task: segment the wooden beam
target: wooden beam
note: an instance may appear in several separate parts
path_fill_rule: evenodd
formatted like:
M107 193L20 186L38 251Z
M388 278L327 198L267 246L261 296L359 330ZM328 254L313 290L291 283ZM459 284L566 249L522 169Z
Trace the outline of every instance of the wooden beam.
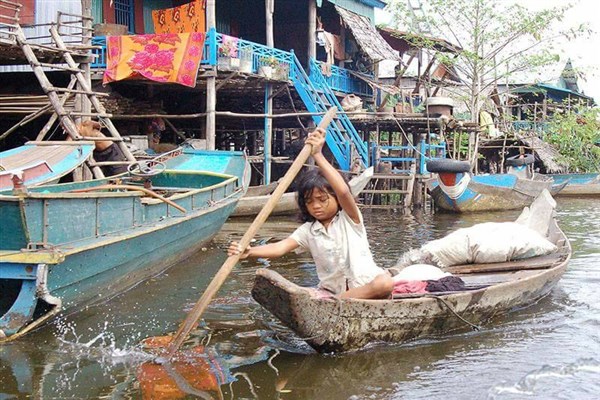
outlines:
M215 67L211 67L215 73L207 77L206 111L206 140L208 150L214 150L216 145L215 143L216 121L216 71L214 71ZM207 32L216 27L216 13L215 8L216 0L206 0L206 14Z
M312 58L316 58L316 23L317 13L316 0L308 0L308 46L307 55L309 60Z

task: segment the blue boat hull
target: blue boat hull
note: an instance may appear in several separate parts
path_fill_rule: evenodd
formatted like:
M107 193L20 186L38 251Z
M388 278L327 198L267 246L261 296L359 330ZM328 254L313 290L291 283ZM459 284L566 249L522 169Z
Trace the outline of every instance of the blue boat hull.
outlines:
M481 175L469 176L468 184L461 188L453 190L464 177L464 173L443 172L439 174L438 180L446 181L444 189L437 181L433 183L430 192L436 206L442 210L461 213L465 212L496 211L520 209L531 204L536 197L545 189L551 190L552 180L542 181L520 179L516 175L507 174Z
M558 183L566 183L566 186L557 194L561 196L600 196L600 173L592 173L590 174L556 174L546 175L552 178Z
M0 233L0 342L17 338L50 319L59 312L73 310L91 303L105 300L166 269L197 251L218 232L246 191L249 166L243 154L193 152L184 153L188 160L187 169L168 170L153 178L153 189L169 195L168 200L144 196L143 186L108 186L105 181L91 181L41 187L19 195L0 195L0 216L4 226L10 227L11 234ZM217 171L195 170L190 160L196 157L211 159Z

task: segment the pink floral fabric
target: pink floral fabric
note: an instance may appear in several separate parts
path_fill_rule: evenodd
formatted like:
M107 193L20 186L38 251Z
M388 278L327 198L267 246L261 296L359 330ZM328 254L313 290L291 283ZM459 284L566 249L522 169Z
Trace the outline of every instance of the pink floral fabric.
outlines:
M115 36L107 36L107 66L103 80L104 84L125 79L144 78L159 82L170 83L176 83L195 88L199 65L202 58L205 35L199 32L192 33Z

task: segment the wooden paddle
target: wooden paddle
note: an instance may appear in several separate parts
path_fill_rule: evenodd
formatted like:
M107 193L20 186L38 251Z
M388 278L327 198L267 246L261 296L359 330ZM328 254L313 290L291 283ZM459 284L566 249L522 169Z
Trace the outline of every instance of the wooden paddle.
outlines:
M224 282L229 274L240 258L241 254L229 256L208 286L203 294L188 314L186 318L181 324L173 339L169 343L166 355L167 360L170 360L195 326L212 299ZM248 247L251 240L266 220L283 194L290 185L300 170L311 154L312 146L308 145L304 146L262 209L239 242L240 249L244 249ZM318 127L325 130L336 115L336 108L331 107L320 122Z

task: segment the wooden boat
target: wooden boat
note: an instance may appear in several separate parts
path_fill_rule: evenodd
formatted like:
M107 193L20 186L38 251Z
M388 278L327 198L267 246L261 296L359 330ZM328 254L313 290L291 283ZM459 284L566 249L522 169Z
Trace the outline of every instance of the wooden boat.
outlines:
M570 243L552 217L550 221L547 238L558 247L558 252L550 255L503 263L475 264L450 267L446 269L464 280L469 290L426 294L409 294L396 296L391 300L372 300L319 298L314 291L302 288L287 280L273 270L261 269L257 272L252 294L257 301L318 352L340 352L360 349L372 343L401 343L419 338L430 337L467 328L467 323L480 324L510 311L535 303L549 293L566 269L571 253Z
M260 195L250 195L247 193L239 202L231 217L247 217L257 215L266 203L269 198L270 194ZM296 213L298 209L295 191L283 194L283 195L273 211L270 215L288 215ZM348 182L354 196L357 196L366 186L373 175L373 168L369 167L359 175L355 177ZM276 186L273 186L271 192L274 191Z
M111 184L111 178L29 188L24 186L0 193L0 221L2 225L0 245L0 336L7 340L19 337L63 310L75 309L88 302L102 300L126 289L184 259L196 251L218 231L229 216L246 190L250 168L244 154L240 152L210 152L185 149L179 156L166 161L166 168L150 179L121 176L119 184ZM146 167L141 175L151 175L157 171L148 171ZM174 165L182 168L170 169Z
M560 196L586 196L591 195L595 196L600 195L600 173L593 173L589 174L551 174L547 176L553 179L557 183L565 183L566 186L557 194Z
M94 148L94 142L68 142L62 141L58 142L49 141L45 142L28 142L24 145L7 151L0 152L0 192L13 187L12 177L20 171L24 185L33 186L56 182L62 177L70 173L86 161L92 155Z
M526 169L527 164L509 165L508 173L502 174L494 174L474 175L470 173L470 164L467 162L444 159L442 160L432 160L427 163L427 168L429 172L437 173L437 180L431 181L429 189L436 206L443 210L454 212L495 211L503 210L520 209L531 204L536 197L546 188L553 196L566 186L566 182L557 184L550 178L543 175L535 175Z

